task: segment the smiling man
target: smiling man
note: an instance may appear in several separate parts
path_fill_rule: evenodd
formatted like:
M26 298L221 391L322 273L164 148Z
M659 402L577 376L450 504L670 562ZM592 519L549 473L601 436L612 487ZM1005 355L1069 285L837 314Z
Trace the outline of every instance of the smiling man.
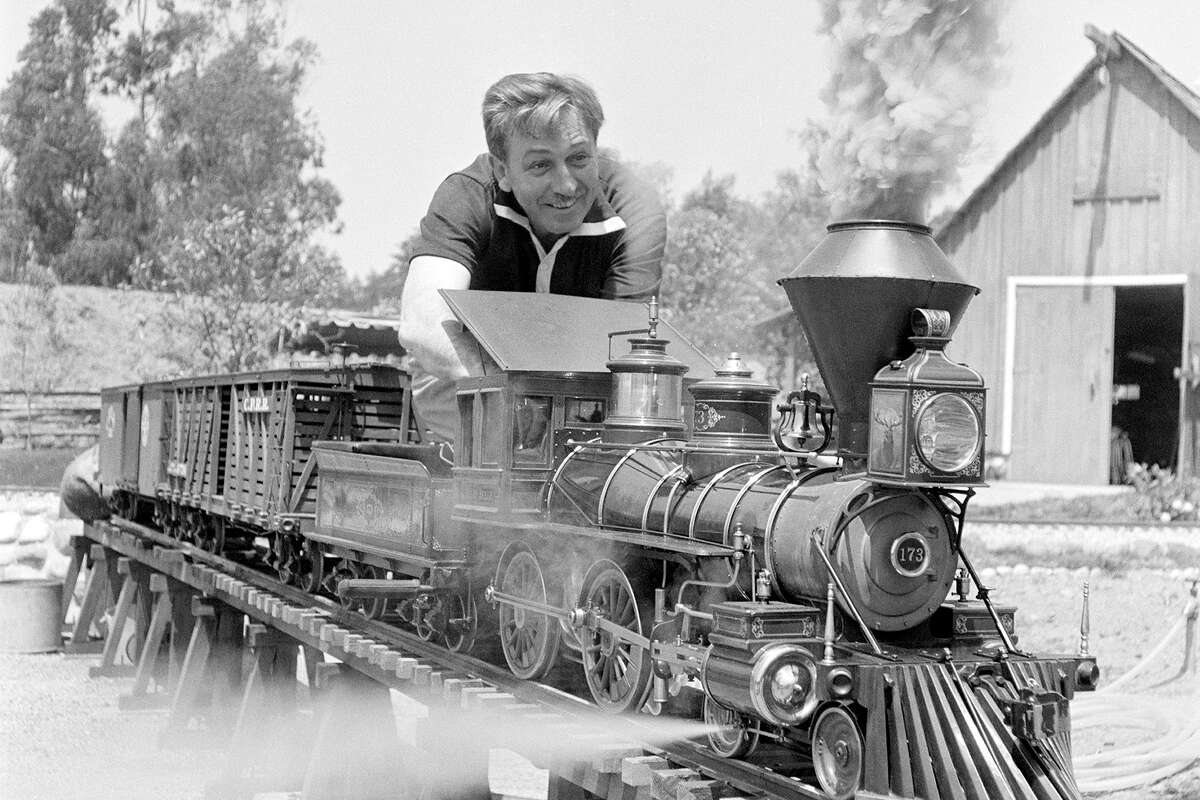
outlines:
M506 75L485 93L482 112L488 151L440 185L423 220L402 296L400 340L415 358L414 381L417 408L433 437L451 441L456 423L452 380L482 372L481 357L440 296L438 289L475 289L555 293L615 299L644 299L658 293L666 234L665 213L655 191L596 149L604 114L593 90L581 80L548 73Z

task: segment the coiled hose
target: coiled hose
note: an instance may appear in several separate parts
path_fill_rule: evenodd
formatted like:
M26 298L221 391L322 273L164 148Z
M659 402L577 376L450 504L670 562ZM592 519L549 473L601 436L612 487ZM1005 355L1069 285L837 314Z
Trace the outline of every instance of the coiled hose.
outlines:
M1193 585L1193 595L1180 616L1156 646L1132 669L1096 693L1076 695L1072 710L1072 727L1076 732L1090 728L1114 728L1140 735L1138 743L1105 749L1095 754L1075 755L1074 764L1079 789L1084 792L1106 792L1145 786L1180 772L1200 759L1200 682L1190 664L1197 613L1197 601ZM1115 692L1155 666L1161 668L1163 652L1178 638L1181 631L1187 631L1183 666L1175 676L1158 686L1186 681L1186 694L1167 696Z

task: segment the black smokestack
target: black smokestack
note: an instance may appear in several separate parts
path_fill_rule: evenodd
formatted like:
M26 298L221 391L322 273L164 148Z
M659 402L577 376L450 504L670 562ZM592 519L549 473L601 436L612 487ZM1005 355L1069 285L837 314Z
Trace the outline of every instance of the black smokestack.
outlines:
M950 336L977 289L966 282L938 247L927 226L890 221L860 221L829 225L827 235L793 273L780 280L809 340L818 367L838 413L838 450L848 471L855 472L865 468L870 382L878 369L893 360L905 358L914 351L910 342L909 315L914 307L945 309L951 314Z

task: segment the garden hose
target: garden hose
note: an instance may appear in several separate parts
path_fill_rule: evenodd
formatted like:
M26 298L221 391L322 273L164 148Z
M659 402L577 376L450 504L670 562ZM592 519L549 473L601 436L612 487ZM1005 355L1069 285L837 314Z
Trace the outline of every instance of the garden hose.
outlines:
M1132 744L1106 749L1090 755L1076 755L1074 763L1079 789L1084 792L1106 792L1145 786L1180 772L1200 758L1200 689L1191 670L1187 669L1194 654L1184 652L1184 669L1158 686L1171 684L1188 675L1192 676L1191 694L1168 696L1117 693L1113 692L1151 669L1162 665L1161 655L1186 627L1189 634L1185 640L1185 648L1193 647L1198 602L1193 595L1180 616L1155 647L1130 670L1095 694L1076 696L1072 711L1074 732L1097 727L1140 733L1147 738Z

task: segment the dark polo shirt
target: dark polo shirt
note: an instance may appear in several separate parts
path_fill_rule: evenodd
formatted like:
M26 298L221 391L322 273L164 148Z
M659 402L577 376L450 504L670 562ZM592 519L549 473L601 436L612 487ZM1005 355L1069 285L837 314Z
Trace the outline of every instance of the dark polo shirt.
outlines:
M533 234L527 217L512 193L501 190L492 171L488 157L485 153L464 169L449 175L437 189L420 227L420 235L412 256L431 255L459 262L471 273L471 289L514 291L541 291L579 296L618 299L642 299L658 293L666 233L665 213L655 191L612 159L603 156L599 158L600 195L582 224L546 252ZM543 286L538 286L539 266L543 274Z

